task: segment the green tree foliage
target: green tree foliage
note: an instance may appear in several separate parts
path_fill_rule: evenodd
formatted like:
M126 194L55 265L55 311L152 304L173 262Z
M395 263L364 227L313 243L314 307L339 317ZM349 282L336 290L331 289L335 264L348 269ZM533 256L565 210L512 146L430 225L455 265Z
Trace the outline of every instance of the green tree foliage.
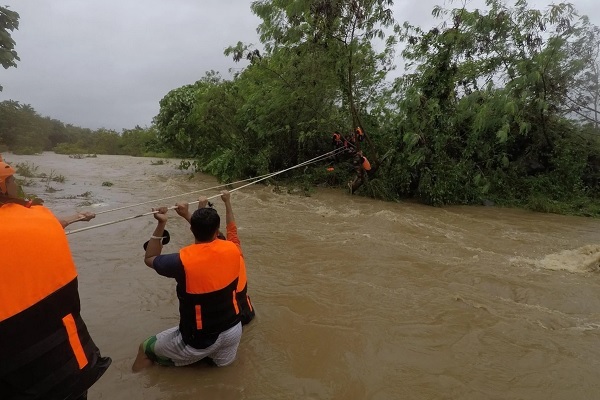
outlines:
M2 144L7 148L19 153L30 154L39 152L49 148L48 138L40 133L44 128L46 121L38 115L36 111L28 104L21 104L18 102L9 100L0 103L0 144Z
M568 100L566 104L565 112L574 115L580 121L585 124L590 124L598 130L600 121L600 28L590 24L587 17L583 17L581 25L578 29L578 33L571 41L567 42L567 50L571 58L579 61L580 65L575 71L574 77L571 81L566 96Z
M15 46L15 41L12 39L11 34L15 29L18 29L19 23L19 13L9 10L8 7L0 7L0 64L6 69L17 66L15 61L20 61L16 51L14 50ZM2 91L2 86L0 86L0 91Z
M264 54L241 42L225 51L237 61L246 58L251 64L236 75L232 81L225 81L213 72L195 83L173 90L162 99L160 112L154 121L159 131L159 137L171 148L195 157L197 168L216 174L223 179L251 176L289 167L330 150L331 133L335 130L351 131L363 121L370 124L369 109L380 103L380 90L385 84L385 75L390 70L395 41L393 37L384 43L385 30L394 26L390 1L322 1L290 0L286 1L256 1L251 10L263 20L259 28ZM381 52L375 51L375 42L384 47Z
M353 127L359 124L359 113L367 108L388 70L392 69L391 59L394 53L395 36L390 36L384 46L383 52L377 54L373 48L373 39L385 40L385 28L397 28L392 13L393 2L389 0L350 1L344 0L291 0L279 1L263 0L252 3L252 11L263 20L258 29L263 44L269 54L275 54L280 49L296 51L302 58L312 60L319 69L327 69L330 74L323 77L334 86L341 96L339 100L348 105Z
M591 160L600 154L595 137L582 135L582 128L568 111L574 110L570 96L579 81L592 70L591 57L580 57L572 50L581 39L595 32L587 19L578 17L570 4L554 4L544 11L529 8L525 1L520 0L511 8L498 0L487 0L487 10L448 9L434 8L433 15L445 19L443 24L428 31L406 24L403 36L407 46L403 54L413 72L397 81L395 97L400 99L390 141L395 143L395 153L389 160L387 172L398 196L416 196L431 204L472 203L487 197L526 202L539 197L555 200L564 200L573 196L585 196L598 191L598 181L591 181L585 177Z
M343 108L337 112L343 118L342 125L352 129L358 126L364 126L363 118L369 118L369 112L380 100L381 90L384 86L387 73L394 68L392 61L395 50L396 39L394 35L386 36L386 32L392 33L399 29L392 17L392 0L361 1L298 0L272 1L265 0L253 2L252 11L263 20L258 29L264 46L269 54L274 56L282 50L286 56L291 51L296 53L300 59L313 63L310 69L300 69L296 71L310 83L318 82L321 95L325 94L333 104ZM366 126L366 132L377 132L377 126ZM376 46L383 49L379 52L375 51ZM372 154L376 152L376 148L371 147Z
M206 119L207 108L211 102L214 103L212 96L217 94L213 91L223 83L219 75L212 71L202 79L191 85L187 85L170 91L160 102L160 112L154 119L154 123L158 129L160 139L176 151L192 156L201 157L207 157L211 156L216 146L211 128L213 122ZM212 110L217 112L212 118L219 118L221 110ZM203 125L208 122L208 126Z
M127 129L123 130L120 136L118 145L119 147L119 154L141 156L168 156L172 155L171 153L166 151L164 145L160 144L156 127L152 126L148 128L143 128L137 126L132 129Z

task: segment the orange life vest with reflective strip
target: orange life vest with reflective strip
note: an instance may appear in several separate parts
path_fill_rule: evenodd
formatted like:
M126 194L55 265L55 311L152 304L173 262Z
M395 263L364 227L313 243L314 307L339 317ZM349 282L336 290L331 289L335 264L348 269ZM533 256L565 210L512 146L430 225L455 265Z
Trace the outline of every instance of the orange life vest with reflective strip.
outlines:
M60 223L49 210L41 206L26 207L16 204L5 204L0 207L0 219L2 226L2 252L0 266L0 360L0 392L2 399L21 398L26 395L33 399L63 399L72 394L82 394L101 376L110 363L110 359L102 359L81 318L76 272L65 233Z
M184 267L185 277L185 285L178 286L178 295L180 303L180 331L185 342L193 347L197 343L201 342L203 334L213 334L222 332L236 325L239 321L239 307L237 302L236 293L240 273L241 257L240 251L234 243L223 240L213 240L212 242L195 244L186 247L180 250L180 258Z

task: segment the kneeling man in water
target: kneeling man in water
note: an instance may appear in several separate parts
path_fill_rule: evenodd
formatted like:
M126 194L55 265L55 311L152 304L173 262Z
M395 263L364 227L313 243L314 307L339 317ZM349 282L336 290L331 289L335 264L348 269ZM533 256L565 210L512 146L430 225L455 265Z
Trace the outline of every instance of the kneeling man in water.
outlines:
M221 219L215 209L209 208L199 208L190 216L190 227L195 239L194 244L183 248L178 253L162 255L162 239L167 221L167 207L160 207L154 217L158 222L146 249L145 263L159 274L177 280L176 290L179 301L180 322L178 326L170 328L146 339L139 347L138 354L132 368L132 372L137 372L155 363L168 366L185 366L207 359L218 366L227 366L235 360L242 333L242 328L236 294L243 257L237 245L230 241L217 239Z

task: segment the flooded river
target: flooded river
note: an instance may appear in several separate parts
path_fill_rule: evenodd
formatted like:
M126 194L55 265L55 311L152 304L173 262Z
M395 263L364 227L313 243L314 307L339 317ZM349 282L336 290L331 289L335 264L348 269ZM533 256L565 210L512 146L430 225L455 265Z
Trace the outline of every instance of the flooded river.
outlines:
M68 235L79 274L83 318L102 353L113 358L112 366L89 393L89 400L218 399L544 399L600 399L600 220L488 207L457 207L435 208L416 204L383 202L351 195L341 190L319 189L309 197L292 194L281 187L254 185L232 194L232 202L246 259L250 295L257 310L257 318L245 328L235 364L224 368L193 367L175 368L154 367L138 375L129 370L141 340L179 323L174 281L158 275L144 265L142 244L152 233L156 222L151 215ZM154 159L113 156L79 159L47 153L37 156L4 155L9 163L29 161L41 172L65 175L65 183L50 182L53 194L39 178L25 190L46 199L46 205L59 215L71 214L78 210L99 212L219 185L214 178L200 174L192 178L175 168L175 161L153 166ZM172 239L163 252L174 252L193 241L188 225L171 210L168 226ZM151 204L98 215L94 220L68 226L70 230L116 220L149 211ZM197 193L157 203L171 206L177 201L196 201ZM218 211L224 213L222 201L213 200ZM208 197L219 193L216 189L205 192Z

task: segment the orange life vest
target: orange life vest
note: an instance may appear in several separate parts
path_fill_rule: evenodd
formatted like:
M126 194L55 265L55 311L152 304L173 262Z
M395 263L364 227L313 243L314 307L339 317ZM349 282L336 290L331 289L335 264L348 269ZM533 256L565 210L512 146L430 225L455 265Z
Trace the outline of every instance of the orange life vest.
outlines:
M102 358L90 336L80 314L77 274L63 228L53 214L43 206L26 207L16 204L5 204L0 207L0 220L2 224L2 260L0 264L0 389L2 399L24 398L41 399L63 399L69 396L82 394L103 374L110 364L110 358Z
M240 313L240 319L243 325L247 324L255 317L255 311L247 292L247 277L246 268L240 241L237 232L237 227L235 222L230 222L226 227L227 236L226 240L230 241L236 245L240 252L241 256L240 274L236 290L237 294L237 299Z
M367 171L371 170L371 166L370 163L366 157L362 156L362 167L363 167L365 171Z
M364 141L364 134L363 130L359 127L357 127L355 131L356 139L360 142Z
M213 240L212 242L193 244L180 250L180 258L184 267L185 275L185 287L178 286L178 294L180 305L180 331L185 342L189 345L194 346L201 342L203 334L213 334L222 332L236 325L240 320L236 292L240 275L241 255L239 250L234 243L222 240Z

